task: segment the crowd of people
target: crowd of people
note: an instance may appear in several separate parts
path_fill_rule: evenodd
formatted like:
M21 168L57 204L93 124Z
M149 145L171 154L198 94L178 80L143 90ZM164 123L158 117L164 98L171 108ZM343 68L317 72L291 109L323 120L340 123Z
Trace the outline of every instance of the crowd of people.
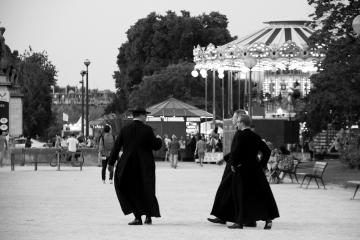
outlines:
M176 135L172 134L171 139L168 134L163 134L163 149L165 152L165 161L169 161L172 168L177 169L179 161L183 161L185 157L186 149L189 148L192 154L191 158L199 159L199 166L203 167L203 162L206 152L222 152L223 148L223 142L222 137L217 132L217 127L207 138L204 134L188 134L185 140L181 135L179 140Z

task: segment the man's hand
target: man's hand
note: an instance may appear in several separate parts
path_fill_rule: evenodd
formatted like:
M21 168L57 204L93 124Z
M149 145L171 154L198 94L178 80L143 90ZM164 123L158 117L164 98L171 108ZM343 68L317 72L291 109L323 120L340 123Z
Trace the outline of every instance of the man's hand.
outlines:
M233 166L231 166L232 171L235 172L236 170L237 169ZM240 167L242 165L240 164L236 167Z
M224 161L226 160L222 159L220 159L215 163L220 166L224 163Z
M113 172L114 168L114 166L112 166L108 165L108 170L109 172Z
M156 137L162 139L161 136L157 135Z

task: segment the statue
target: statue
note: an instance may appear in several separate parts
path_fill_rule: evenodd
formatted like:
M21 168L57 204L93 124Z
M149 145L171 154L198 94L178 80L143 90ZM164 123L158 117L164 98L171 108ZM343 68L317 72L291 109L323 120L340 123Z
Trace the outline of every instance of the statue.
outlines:
M7 81L11 82L13 84L17 84L18 79L20 71L21 61L19 57L19 54L17 50L14 50L11 54L11 50L5 43L4 33L6 29L4 27L0 27L0 74L5 74L6 76Z

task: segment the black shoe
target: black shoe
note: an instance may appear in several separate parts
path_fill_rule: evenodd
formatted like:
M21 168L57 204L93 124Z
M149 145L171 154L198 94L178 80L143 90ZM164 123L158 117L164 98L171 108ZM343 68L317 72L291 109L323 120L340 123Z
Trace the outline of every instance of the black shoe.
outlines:
M234 224L230 226L227 227L230 229L243 229L243 225L241 224L235 224L237 223Z
M130 225L143 225L142 220L140 219L135 218L134 221L133 221L127 224Z
M272 221L270 220L266 220L266 223L264 227L265 230L270 230L272 226Z
M151 225L152 223L152 221L151 217L146 217L144 223L145 224Z
M244 227L256 227L257 225L256 220L255 222L247 223L248 224L243 224Z
M213 223L222 224L226 224L226 221L221 220L220 218L216 218L214 219L208 218L207 220Z

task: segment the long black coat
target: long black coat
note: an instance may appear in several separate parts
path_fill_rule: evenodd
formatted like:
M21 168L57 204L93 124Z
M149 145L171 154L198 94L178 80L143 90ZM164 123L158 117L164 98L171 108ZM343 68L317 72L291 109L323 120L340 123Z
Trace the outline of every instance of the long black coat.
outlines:
M142 123L141 121L134 120L134 122L122 128L120 133L117 138L109 159L108 165L113 166L116 160L120 150L123 146L123 153L117 165L114 180L115 189L121 207L125 215L132 213L137 214L146 215L154 217L160 217L159 205L155 193L155 164L152 150L159 150L162 145L162 141L160 138L156 138L151 127Z
M230 155L231 151L233 151L236 144L237 135L241 133L239 129L234 136L231 144L230 153L224 156L224 159L227 163L225 167L222 179L216 194L212 210L210 214L225 221L231 222L235 222L235 205L234 201L232 184L233 178L233 173L231 169L232 164L232 160L230 160Z
M235 222L239 224L248 223L260 220L264 220L278 218L279 214L277 206L270 187L263 170L266 166L270 156L271 152L266 143L262 141L261 137L249 129L245 129L241 133L236 135L236 144L230 155L230 161L232 161L232 166L236 167L236 171L233 175L233 192L234 196L236 217ZM260 162L258 161L257 156L259 151L263 154L262 158Z

